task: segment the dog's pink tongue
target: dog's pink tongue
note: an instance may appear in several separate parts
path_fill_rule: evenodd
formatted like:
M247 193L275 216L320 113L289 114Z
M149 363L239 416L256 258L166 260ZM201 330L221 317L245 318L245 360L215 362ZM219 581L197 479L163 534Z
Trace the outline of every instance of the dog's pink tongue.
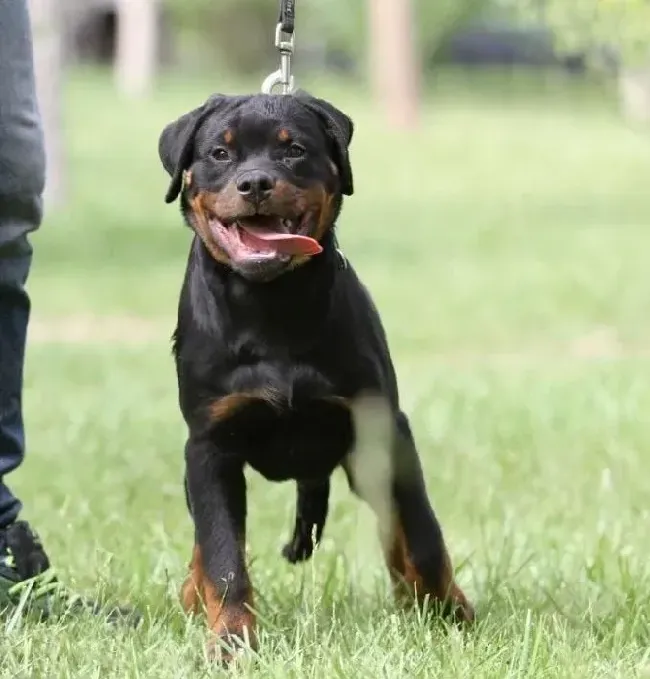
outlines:
M308 236L278 232L267 229L246 224L240 224L242 231L241 240L249 247L262 251L273 251L281 254L298 255L314 255L322 252L322 248L318 241Z

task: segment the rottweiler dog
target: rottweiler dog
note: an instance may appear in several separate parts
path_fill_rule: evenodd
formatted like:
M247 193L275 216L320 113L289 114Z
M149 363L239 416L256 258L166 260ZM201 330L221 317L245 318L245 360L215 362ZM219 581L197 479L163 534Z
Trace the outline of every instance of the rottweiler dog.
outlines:
M354 126L350 118L326 101L301 92L291 95L212 96L205 103L165 127L158 142L161 162L171 179L165 201L172 203L179 197L183 219L194 232L179 303L177 324L173 341L181 411L187 426L185 490L195 529L193 553L180 599L186 612L205 610L214 641L244 639L255 645L253 591L245 563L247 496L244 470L247 464L270 481L296 481L297 507L294 534L282 553L291 563L308 559L321 537L328 509L329 480L333 470L342 467L354 492L372 505L372 493L365 493L352 461L356 438L354 400L371 394L389 415L389 514L376 508L386 559L395 587L417 599L438 601L442 611L462 621L473 620L473 608L457 585L439 524L428 499L422 469L407 417L400 408L396 378L382 322L368 292L338 248L334 229L344 197L354 193L349 151Z

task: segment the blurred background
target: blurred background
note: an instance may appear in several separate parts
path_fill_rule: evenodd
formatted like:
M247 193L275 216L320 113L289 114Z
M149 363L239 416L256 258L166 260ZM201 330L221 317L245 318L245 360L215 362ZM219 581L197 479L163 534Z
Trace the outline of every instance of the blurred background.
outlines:
M434 81L454 71L473 74L472 90L496 71L551 75L566 82L567 91L576 90L587 81L607 86L610 96L618 97L624 116L635 121L650 121L649 51L647 30L650 8L645 0L584 0L568 3L558 0L300 0L298 4L296 69L302 86L323 75L349 86L368 84L378 107L375 111L392 125L410 129L417 123L423 100ZM177 79L205 77L206 92L239 82L253 83L278 65L272 34L278 17L278 0L31 0L36 33L42 106L47 124L51 160L49 194L54 203L62 203L65 191L65 143L63 139L62 86L70 74L92 67L97 74L114 73L114 96L145 97L167 86L164 78L174 73Z

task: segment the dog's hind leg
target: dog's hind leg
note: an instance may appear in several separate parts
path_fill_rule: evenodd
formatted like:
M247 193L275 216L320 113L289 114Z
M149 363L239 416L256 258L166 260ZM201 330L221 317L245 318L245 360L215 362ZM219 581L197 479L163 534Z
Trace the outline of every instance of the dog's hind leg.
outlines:
M327 517L330 488L329 478L321 481L309 482L301 481L297 482L297 503L295 523L292 537L282 550L282 554L291 564L307 560L312 556L315 546L320 542Z

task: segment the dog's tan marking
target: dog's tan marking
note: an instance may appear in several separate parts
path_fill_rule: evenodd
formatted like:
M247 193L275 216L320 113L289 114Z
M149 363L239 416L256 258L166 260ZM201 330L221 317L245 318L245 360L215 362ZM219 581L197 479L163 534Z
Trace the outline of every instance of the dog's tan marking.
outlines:
M207 624L212 636L208 643L208 652L210 656L219 656L226 661L230 659L218 643L219 637L227 641L232 635L247 640L252 647L256 647L255 624L255 617L252 611L253 601L252 587L248 586L244 601L236 603L226 602L227 582L217 585L211 581L204 570L200 547L195 545L189 567L189 573L181 589L180 601L186 614L197 614L204 609L207 619Z
M203 572L202 568L200 547L196 544L193 549L192 557L188 568L189 572L181 588L180 599L182 607L186 614L198 614L201 609L201 604L204 598L203 583Z
M216 423L221 422L231 417L244 408L249 405L262 402L269 404L274 408L278 408L281 404L282 400L282 395L274 390L267 388L260 388L250 392L235 393L225 396L211 403L209 407L209 413L210 421Z
M211 233L206 208L207 198L213 195L201 192L194 196L189 202L193 215L193 226L195 231L200 238L211 255L215 260L225 265L229 265L230 259L226 252L216 243L214 238Z
M308 210L314 215L317 221L316 226L311 236L317 240L320 241L332 224L334 201L334 194L330 194L323 185L319 184L304 191L304 201L309 206ZM293 270L309 261L311 257L306 255L301 255L294 258L291 267Z

